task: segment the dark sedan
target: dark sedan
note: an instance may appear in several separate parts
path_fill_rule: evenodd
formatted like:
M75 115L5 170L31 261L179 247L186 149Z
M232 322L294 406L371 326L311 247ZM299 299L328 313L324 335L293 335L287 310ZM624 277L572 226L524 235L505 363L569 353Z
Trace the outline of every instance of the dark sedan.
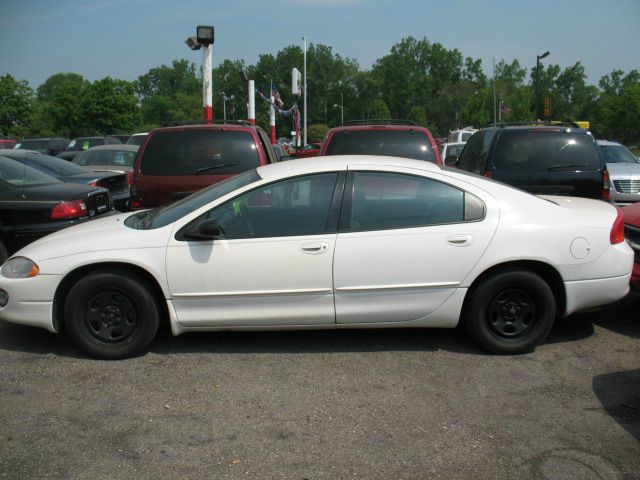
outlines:
M111 212L113 208L109 192L105 188L59 182L61 181L25 164L4 156L0 156L0 265L10 255L24 246L39 238L81 221Z
M99 137L80 137L72 140L61 153L56 156L70 161L81 152L88 149L99 145L122 144L122 142L117 137L111 136L103 136Z
M15 149L2 153L7 157L26 164L63 182L91 185L105 188L110 191L114 207L121 211L128 211L130 200L130 188L127 174L122 171L110 172L106 171L96 172L59 158L32 151Z

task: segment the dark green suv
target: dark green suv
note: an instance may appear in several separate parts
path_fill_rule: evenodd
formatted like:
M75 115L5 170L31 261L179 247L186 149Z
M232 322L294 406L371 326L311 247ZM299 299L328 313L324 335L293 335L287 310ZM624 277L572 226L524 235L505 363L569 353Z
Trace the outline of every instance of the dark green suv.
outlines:
M458 168L485 176L536 194L565 195L609 200L609 180L604 161L600 154L597 144L590 131L578 127L529 125L527 126L500 126L487 128L477 131L469 140L462 151L456 165Z

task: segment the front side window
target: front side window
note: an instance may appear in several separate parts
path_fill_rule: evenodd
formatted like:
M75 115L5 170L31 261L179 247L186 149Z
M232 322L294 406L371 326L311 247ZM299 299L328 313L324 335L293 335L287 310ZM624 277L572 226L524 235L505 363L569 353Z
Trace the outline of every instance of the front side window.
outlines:
M401 174L365 172L355 172L353 184L352 206L348 222L340 222L347 230L374 230L415 227L460 222L465 221L465 192L442 182L416 176Z
M456 165L460 169L482 175L487 168L487 162L489 155L490 146L495 134L495 130L480 130L471 136L463 149Z
M326 233L329 214L338 173L326 173L296 177L264 186L241 195L201 216L196 222L209 218L216 218L220 226L221 237L228 239L241 238L310 235Z
M209 175L236 174L259 166L259 156L255 142L250 132L222 130L188 130L157 133L152 136L146 146L141 161L140 170L145 175L171 176L176 175Z

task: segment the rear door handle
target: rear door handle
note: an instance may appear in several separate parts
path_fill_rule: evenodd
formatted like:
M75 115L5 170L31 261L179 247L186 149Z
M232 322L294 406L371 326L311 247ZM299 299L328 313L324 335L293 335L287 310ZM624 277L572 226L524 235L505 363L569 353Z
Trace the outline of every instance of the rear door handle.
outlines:
M309 254L320 254L325 253L328 249L328 244L321 242L317 242L315 243L310 243L304 244L300 247L303 252Z
M467 246L473 243L473 236L465 234L461 234L457 235L448 236L447 241L451 246Z

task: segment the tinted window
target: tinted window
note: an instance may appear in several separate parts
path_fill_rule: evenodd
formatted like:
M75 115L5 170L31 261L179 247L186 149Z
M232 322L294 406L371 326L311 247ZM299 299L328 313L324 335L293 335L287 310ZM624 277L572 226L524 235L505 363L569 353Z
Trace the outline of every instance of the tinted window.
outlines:
M349 220L350 230L371 230L412 227L464 221L464 192L444 183L420 177L399 174L356 172L354 176L353 196L351 216Z
M73 163L81 166L94 165L111 165L133 167L135 158L137 152L133 151L107 150L96 150L90 149L80 154L73 159Z
M211 130L190 130L188 131L164 132L153 135L145 148L141 162L141 172L146 175L205 175L234 174L259 166L259 158L256 145L250 132Z
M25 140L13 146L16 149L25 149L32 150L47 154L49 153L50 143L48 140Z
M79 139L74 139L70 142L66 148L67 151L81 151L86 150L94 146L101 145L105 144L104 138L77 138Z
M487 168L487 161L492 140L495 134L495 130L481 130L471 136L461 153L456 166L461 169L479 174L482 174Z
M564 170L581 171L591 171L600 169L600 161L593 140L589 135L572 132L539 130L535 131L506 131L502 132L495 146L494 165L497 170L512 171L560 171Z
M600 149L603 155L605 162L610 163L638 163L638 159L625 147L621 145L600 145Z
M346 155L359 154L396 156L435 162L435 155L428 138L423 132L412 130L344 130L336 133L332 136L325 155Z
M329 212L338 173L326 173L299 177L285 180L264 186L240 196L218 207L204 216L218 220L223 238L269 237L320 234L326 232Z

